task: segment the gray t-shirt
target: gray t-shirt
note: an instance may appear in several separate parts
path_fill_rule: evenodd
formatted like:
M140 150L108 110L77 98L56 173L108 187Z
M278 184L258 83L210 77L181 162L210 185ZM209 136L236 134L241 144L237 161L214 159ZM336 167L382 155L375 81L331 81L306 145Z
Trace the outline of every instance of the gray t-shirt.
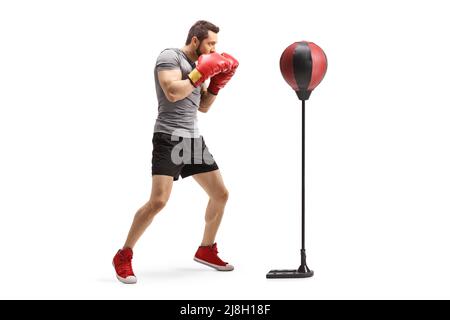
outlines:
M155 123L154 132L160 132L183 137L199 137L199 133L197 123L197 109L199 108L201 95L200 87L194 89L192 93L184 99L174 102L168 101L160 85L158 78L158 71L165 70L177 69L181 70L183 80L188 78L188 75L196 66L194 62L190 61L181 49L173 48L162 50L157 59L154 71L155 84L158 103L158 116Z

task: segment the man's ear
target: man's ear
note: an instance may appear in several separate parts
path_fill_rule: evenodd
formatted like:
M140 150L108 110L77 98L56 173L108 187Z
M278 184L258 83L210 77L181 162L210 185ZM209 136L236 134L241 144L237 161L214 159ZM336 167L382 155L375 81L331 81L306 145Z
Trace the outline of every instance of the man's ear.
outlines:
M198 38L195 36L193 36L191 42L192 43L196 46L194 47L197 47L199 42Z

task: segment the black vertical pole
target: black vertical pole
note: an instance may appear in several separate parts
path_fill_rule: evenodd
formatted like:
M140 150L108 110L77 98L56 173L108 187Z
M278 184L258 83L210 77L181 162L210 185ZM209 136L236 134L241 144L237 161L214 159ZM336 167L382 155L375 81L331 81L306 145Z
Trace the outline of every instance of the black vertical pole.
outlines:
M298 270L299 273L304 274L305 277L309 277L313 275L313 271L309 269L306 263L305 238L305 100L302 100L302 224L301 228L302 230L302 236L301 259L301 264Z
M302 100L302 229L302 244L301 248L303 252L305 249L305 100Z
M301 266L297 269L281 269L271 270L266 276L266 278L303 278L312 277L315 273L309 269L306 263L305 240L305 101L306 100L302 99L302 207L301 228L302 232L301 243Z

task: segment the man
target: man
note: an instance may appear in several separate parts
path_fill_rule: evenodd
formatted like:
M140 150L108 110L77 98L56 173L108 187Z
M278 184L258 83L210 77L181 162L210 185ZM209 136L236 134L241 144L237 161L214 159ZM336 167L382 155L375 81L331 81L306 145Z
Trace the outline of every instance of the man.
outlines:
M220 54L215 52L219 28L208 21L197 21L190 29L185 46L180 49L174 48L162 51L157 60L154 72L156 90L158 101L158 115L154 129L152 163L152 188L150 200L137 211L124 246L117 253L113 259L113 264L119 281L129 284L137 282L132 266L133 249L136 243L158 212L162 210L170 197L173 181L190 176L205 190L209 197L209 201L206 210L203 240L194 256L194 260L221 271L232 271L235 267L219 258L215 237L220 224L228 197L228 193L217 165L205 144L203 137L199 135L197 125L197 111L207 112L215 100L220 89L224 87L234 74L239 62L227 53ZM204 82L210 80L208 88Z

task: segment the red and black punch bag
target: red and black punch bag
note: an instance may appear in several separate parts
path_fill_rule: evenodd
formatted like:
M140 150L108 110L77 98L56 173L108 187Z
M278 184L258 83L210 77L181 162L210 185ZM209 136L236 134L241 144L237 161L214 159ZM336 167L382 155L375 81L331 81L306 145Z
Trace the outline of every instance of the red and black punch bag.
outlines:
M286 48L280 58L280 70L285 80L297 94L298 98L301 100L308 100L312 91L318 86L324 77L327 70L327 57L321 48L312 42L302 41L300 42L295 42Z
M296 93L299 99L302 100L302 215L301 226L302 232L301 255L301 266L297 269L293 269L271 270L266 276L266 278L303 278L312 277L314 272L308 268L306 262L305 239L305 100L308 100L313 90L317 87L324 77L327 70L327 59L325 54L321 48L312 42L303 41L296 42L287 47L282 54L280 60L280 68L284 79Z

